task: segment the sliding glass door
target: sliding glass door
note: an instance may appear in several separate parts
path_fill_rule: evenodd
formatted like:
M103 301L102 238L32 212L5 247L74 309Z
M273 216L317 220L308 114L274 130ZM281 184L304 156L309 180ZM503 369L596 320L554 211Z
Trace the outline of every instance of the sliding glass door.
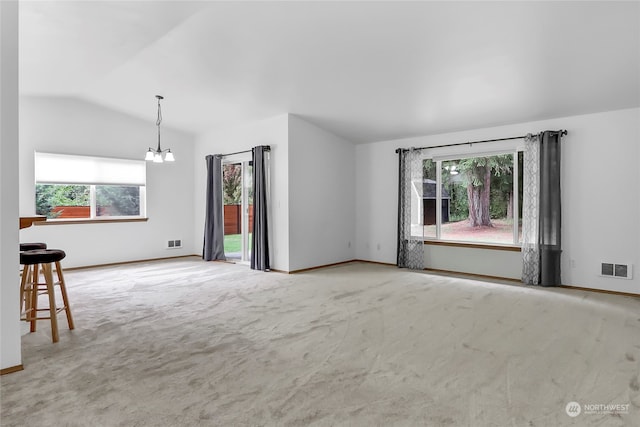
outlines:
M226 259L244 262L249 262L251 254L252 206L253 202L252 165L250 155L225 161L223 165L223 186L224 218L224 246Z

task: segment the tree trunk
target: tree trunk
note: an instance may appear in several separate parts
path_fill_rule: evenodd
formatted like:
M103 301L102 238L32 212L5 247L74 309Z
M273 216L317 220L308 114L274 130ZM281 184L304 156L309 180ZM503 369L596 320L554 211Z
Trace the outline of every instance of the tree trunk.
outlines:
M506 217L509 219L512 219L513 217L513 193L511 190L509 193L507 209Z
M472 227L485 226L492 226L490 219L490 188L491 168L487 167L484 167L484 177L482 186L474 186L471 181L467 186L467 190L469 210L469 222Z
M476 226L478 222L478 216L479 196L479 188L474 186L471 182L467 186L468 205L469 215L469 226Z

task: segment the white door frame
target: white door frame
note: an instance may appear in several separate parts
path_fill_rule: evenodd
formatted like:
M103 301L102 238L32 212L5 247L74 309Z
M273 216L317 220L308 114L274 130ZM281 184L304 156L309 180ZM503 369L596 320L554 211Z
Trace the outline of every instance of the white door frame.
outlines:
M241 167L241 236L241 247L240 251L241 257L240 262L250 262L251 253L249 249L249 236L250 232L249 227L249 192L247 191L252 185L247 172L249 164L252 160L252 153L242 153L223 159L223 166L226 165L239 164Z

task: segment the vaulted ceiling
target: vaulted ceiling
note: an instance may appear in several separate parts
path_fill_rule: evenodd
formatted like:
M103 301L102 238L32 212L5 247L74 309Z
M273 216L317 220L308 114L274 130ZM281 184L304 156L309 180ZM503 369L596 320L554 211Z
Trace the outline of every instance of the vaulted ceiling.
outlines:
M640 106L640 2L313 2L119 1L20 1L20 90L22 95L76 97L154 122L157 94L164 95L164 125L194 133L287 113L294 113L356 143L452 131L623 108Z

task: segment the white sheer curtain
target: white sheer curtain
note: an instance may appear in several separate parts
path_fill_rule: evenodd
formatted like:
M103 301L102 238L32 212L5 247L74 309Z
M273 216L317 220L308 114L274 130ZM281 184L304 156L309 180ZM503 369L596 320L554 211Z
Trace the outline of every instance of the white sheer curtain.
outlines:
M398 221L397 266L420 270L424 269L424 228L422 218L422 211L423 161L421 150L412 148L408 150L399 150L399 176Z
M522 220L522 247L523 263L522 280L525 284L534 285L539 285L540 269L539 222L540 200L540 142L538 136L529 134L524 140L525 144L523 172L523 197Z

